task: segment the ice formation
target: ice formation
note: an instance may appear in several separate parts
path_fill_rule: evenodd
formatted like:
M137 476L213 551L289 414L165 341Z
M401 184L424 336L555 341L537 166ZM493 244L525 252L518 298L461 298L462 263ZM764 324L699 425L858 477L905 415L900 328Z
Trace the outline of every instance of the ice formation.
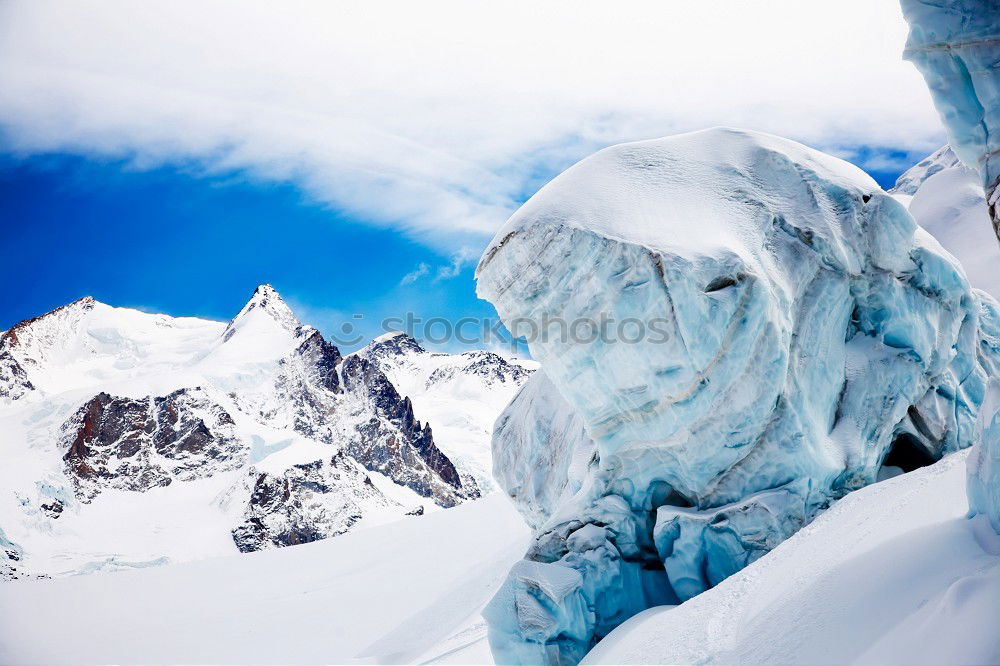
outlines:
M843 161L778 137L730 129L715 129L605 149L568 169L521 207L490 244L477 269L479 295L491 301L513 332L532 335L528 345L545 372L529 381L498 423L493 444L499 482L536 527L534 542L485 612L497 663L574 663L615 626L648 606L691 598L749 564L799 529L833 501L854 489L923 465L969 444L988 378L1000 359L997 302L970 287L959 265L863 172ZM540 334L554 322L565 322L575 336ZM593 445L591 452L572 423L575 414Z
M968 480L967 489L971 514L986 516L995 530L1000 534L1000 380L992 380L976 426L976 443L970 454L968 462Z
M978 170L986 193L988 207L996 235L1000 238L1000 109L1000 5L994 0L902 0L903 13L911 27L904 56L913 62L923 75L948 132L949 141L956 154L965 164Z

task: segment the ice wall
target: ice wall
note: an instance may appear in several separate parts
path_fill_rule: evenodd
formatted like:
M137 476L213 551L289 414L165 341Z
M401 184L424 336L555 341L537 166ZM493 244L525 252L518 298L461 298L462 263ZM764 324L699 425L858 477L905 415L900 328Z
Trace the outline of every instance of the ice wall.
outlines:
M949 142L957 155L965 164L979 171L986 193L987 204L996 234L1000 240L1000 187L1000 47L1000 4L995 0L901 0L903 13L911 28L903 57L912 61L924 77L947 130Z
M994 379L991 383L977 423L975 448L970 453L968 461L968 483L967 488L971 515L985 515L995 530L1000 534L1000 380Z
M549 382L530 381L498 423L494 439L498 481L536 526L534 543L485 612L497 663L574 663L615 626L648 606L688 599L739 570L791 535L835 499L854 489L922 465L969 444L988 376L999 358L996 301L970 288L958 264L864 173L840 160L777 137L729 129L715 129L605 149L567 170L527 202L498 233L477 268L478 294L491 301L514 333L524 333ZM577 414L594 448L582 444L567 408Z

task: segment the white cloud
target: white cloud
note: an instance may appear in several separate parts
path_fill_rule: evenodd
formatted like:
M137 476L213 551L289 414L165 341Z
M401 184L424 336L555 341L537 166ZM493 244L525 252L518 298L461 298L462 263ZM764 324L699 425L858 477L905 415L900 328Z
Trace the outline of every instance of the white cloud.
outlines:
M477 259L479 254L476 250L464 247L451 255L450 259L450 263L439 267L435 277L435 281L451 279L457 277L461 272L463 268Z
M8 149L25 153L60 150L130 159L140 168L176 162L209 174L243 170L258 179L294 182L316 200L453 251L494 231L538 177L604 144L720 124L754 127L824 146L860 143L931 151L943 138L925 87L913 67L899 58L907 30L895 0L654 2L597 3L589 2L210 3L40 2L0 4L0 125Z
M430 267L427 263L421 262L414 270L404 275L400 281L400 285L407 285L412 283L429 274L430 270Z

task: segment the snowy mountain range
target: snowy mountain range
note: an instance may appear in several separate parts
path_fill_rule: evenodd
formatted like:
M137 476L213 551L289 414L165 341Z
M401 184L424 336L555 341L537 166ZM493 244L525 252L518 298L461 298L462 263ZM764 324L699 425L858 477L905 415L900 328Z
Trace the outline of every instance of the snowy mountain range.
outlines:
M274 288L263 284L229 323L144 313L84 298L13 327L0 337L0 441L5 463L0 472L0 542L6 555L0 573L5 578L48 576L145 566L310 542L425 511L451 507L490 490L489 443L493 420L534 368L529 361L510 361L490 352L431 353L403 333L388 334L346 357L314 328L301 324Z

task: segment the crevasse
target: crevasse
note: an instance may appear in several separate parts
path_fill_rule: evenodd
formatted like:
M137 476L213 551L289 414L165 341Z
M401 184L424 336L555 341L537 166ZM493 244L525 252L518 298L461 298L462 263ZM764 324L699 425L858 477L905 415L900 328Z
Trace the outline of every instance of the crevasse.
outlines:
M478 294L491 301L514 334L525 333L543 371L529 382L497 422L493 444L497 479L537 531L530 549L485 611L497 663L576 663L601 636L648 606L684 600L709 588L770 550L846 492L922 465L969 444L988 378L1000 359L1000 321L995 300L971 288L958 264L866 175L840 160L778 137L730 129L714 129L605 149L573 166L542 189L511 218L484 253L477 270Z

